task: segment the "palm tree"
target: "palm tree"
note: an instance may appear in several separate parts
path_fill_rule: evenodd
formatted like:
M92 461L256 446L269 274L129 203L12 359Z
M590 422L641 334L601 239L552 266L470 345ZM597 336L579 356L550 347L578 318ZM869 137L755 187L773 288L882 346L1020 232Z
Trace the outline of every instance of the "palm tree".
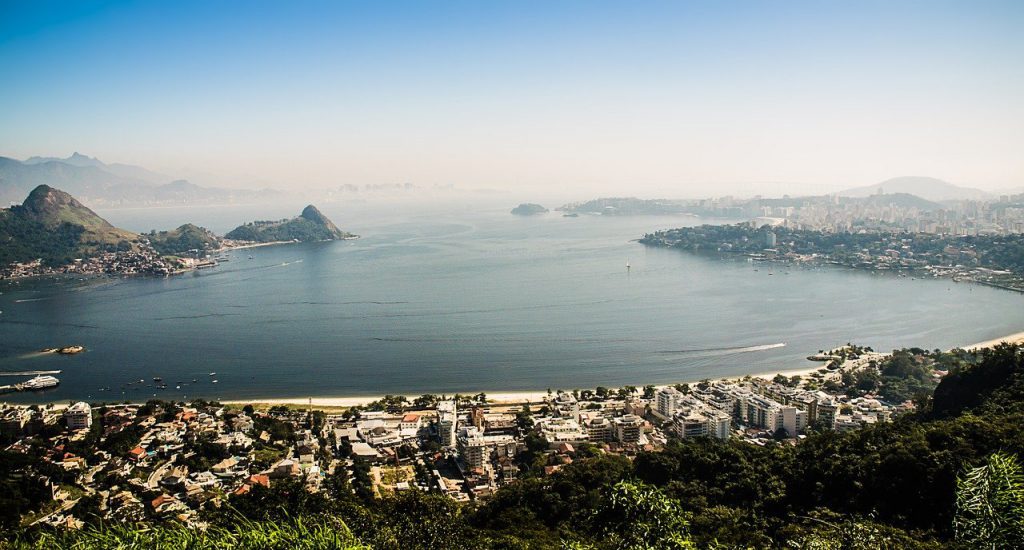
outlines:
M991 454L986 463L979 467L969 469L957 479L956 507L954 521L955 538L973 548L1024 548L1024 473L1015 456L1000 452Z

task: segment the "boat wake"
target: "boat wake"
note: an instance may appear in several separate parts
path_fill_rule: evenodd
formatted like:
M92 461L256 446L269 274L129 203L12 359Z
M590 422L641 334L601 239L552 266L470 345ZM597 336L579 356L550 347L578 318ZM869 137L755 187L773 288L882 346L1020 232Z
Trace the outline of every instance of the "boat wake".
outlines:
M785 347L786 343L769 344L752 346L738 347L728 347L708 348L694 349L672 350L662 350L657 353L665 354L691 354L714 355L725 355L737 353L745 353L761 351Z
M0 372L0 376L25 376L46 375L59 374L63 371L59 370L40 370L36 371L29 371L7 372Z

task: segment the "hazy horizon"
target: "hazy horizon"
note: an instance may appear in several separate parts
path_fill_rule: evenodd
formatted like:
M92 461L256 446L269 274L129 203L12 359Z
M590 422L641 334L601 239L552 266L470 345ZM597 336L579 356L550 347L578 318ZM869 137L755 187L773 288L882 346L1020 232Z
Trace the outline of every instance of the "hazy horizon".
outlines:
M307 3L298 6L240 3L9 3L0 8L0 54L11 77L0 91L0 151L7 157L69 156L74 150L110 163L136 164L174 177L227 187L265 187L309 193L345 185L412 183L424 187L452 185L461 190L502 190L518 197L637 196L675 198L828 193L903 176L929 176L995 193L1024 186L1024 110L1018 98L1024 96L1024 40L1021 3L988 1L965 4L942 2L867 2L839 4L561 2L556 4L425 2L377 4Z

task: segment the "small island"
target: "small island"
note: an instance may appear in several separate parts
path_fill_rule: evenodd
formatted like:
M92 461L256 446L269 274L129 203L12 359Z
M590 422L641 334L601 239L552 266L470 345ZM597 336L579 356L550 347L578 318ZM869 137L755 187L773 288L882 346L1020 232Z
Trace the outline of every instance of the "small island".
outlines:
M542 214L550 212L549 210L541 205L534 203L523 203L511 210L511 214L522 216L529 216Z
M303 242L336 240L356 238L356 235L341 230L313 205L308 205L298 217L274 221L255 221L239 226L224 236L233 241L241 241L261 243L295 241Z

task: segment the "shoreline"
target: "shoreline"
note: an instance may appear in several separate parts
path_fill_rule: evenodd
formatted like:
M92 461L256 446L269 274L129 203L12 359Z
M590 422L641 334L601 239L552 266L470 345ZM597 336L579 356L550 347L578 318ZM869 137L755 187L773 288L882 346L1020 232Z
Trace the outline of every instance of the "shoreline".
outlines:
M348 408L365 405L383 398L384 394L378 395L347 396L267 397L230 399L219 401L226 405L242 405L251 404L258 407L281 405L338 408ZM489 404L497 405L528 404L543 403L548 395L547 390L504 390L488 391L484 390ZM786 369L711 378L709 380L737 380L748 376L770 380L780 374L788 377L797 376L806 376L823 368L825 363L818 363L814 366ZM968 351L992 347L1005 342L1024 345L1024 331L964 346L957 347ZM471 391L441 392L445 395L473 395L481 393L481 390ZM700 380L682 380L676 383L696 383ZM660 389L672 384L655 384L656 389ZM63 401L47 403L54 406L65 402ZM406 395L411 400L419 395ZM636 384L637 389L642 388L644 384ZM563 387L561 391L572 391Z
M381 399L385 395L375 395L371 396L346 396L276 397L222 400L221 403L228 405L240 405L251 404L255 406L269 406L282 405L324 407L343 408L362 406ZM483 391L486 395L488 404L497 405L507 405L527 403L532 404L543 403L548 396L547 390L519 390L499 391ZM769 380L780 374L787 376L805 376L824 368L824 364L819 364L815 367L780 370L716 378L710 380L737 380L748 376L767 379ZM444 395L476 395L482 391L470 392L444 392ZM660 389L672 384L657 384L655 389ZM676 383L695 383L701 380L690 380ZM419 395L410 395L405 396L413 399ZM560 391L573 391L563 387ZM552 389L552 396L559 390ZM637 389L642 389L643 385L637 385Z
M383 398L384 394L375 396L297 397L275 397L244 399L232 399L220 401L227 405L238 405L251 404L255 406L269 406L282 405L345 408L365 405ZM488 404L501 405L542 403L548 395L547 391L517 390L519 391L482 391L486 394ZM714 378L711 380L737 380L748 376L770 380L780 374L788 377L797 376L807 376L825 367L823 362L811 367L795 368ZM1004 342L1016 344L1024 344L1024 332L1016 332L1005 336L961 347L965 350L974 350L992 347ZM445 392L445 394L476 395L481 391L472 392ZM695 383L701 380L688 380L677 383ZM671 384L661 384L654 387L660 389ZM642 389L642 384L636 386ZM418 396L406 396L412 398Z
M1001 337L973 344L961 347L965 350L973 350L992 347L1004 342L1014 344L1024 344L1024 332L1017 332Z

